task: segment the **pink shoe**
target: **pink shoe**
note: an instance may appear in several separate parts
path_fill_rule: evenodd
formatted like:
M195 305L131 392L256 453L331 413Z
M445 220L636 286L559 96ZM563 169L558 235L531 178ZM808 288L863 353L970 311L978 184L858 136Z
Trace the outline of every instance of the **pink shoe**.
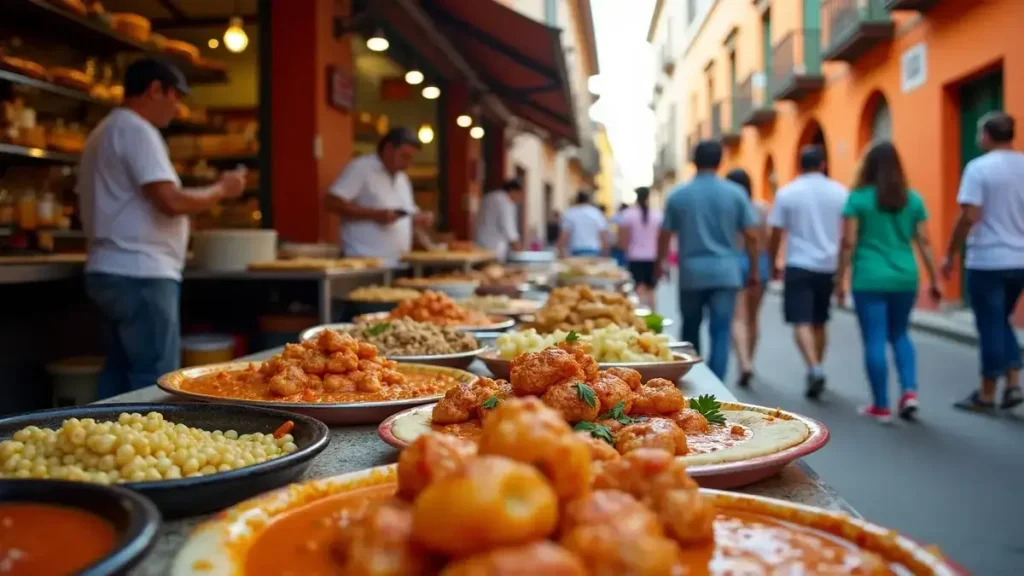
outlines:
M872 405L865 407L860 410L860 415L870 417L882 424L888 424L892 422L892 414L890 409L886 408L879 408Z
M919 407L917 395L915 392L905 392L902 397L899 404L899 416L905 420L913 420Z

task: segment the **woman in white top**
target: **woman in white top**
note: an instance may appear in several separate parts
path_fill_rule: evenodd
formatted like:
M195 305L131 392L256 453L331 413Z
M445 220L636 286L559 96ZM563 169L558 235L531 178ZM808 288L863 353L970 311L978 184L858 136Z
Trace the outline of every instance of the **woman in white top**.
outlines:
M605 234L608 229L608 223L603 213L591 203L590 193L586 191L580 191L577 196L575 204L567 209L562 219L559 243L559 250L563 256L603 256L607 251L607 239Z
M523 191L521 183L514 178L504 183L502 187L485 192L477 216L475 234L475 244L481 247L495 252L500 260L504 261L509 250L521 250L521 239L519 234L517 205L523 201Z

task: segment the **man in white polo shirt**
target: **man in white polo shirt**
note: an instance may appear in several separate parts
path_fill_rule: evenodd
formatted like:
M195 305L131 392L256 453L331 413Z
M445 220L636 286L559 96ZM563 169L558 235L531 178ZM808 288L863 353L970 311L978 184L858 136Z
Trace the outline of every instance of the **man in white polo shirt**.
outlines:
M189 215L210 209L222 198L239 197L244 187L244 172L225 172L218 183L205 189L182 189L159 129L167 126L175 116L179 96L189 94L185 78L177 68L159 59L144 58L129 65L124 78L124 105L112 111L90 134L81 159L77 183L83 227L89 242L85 281L88 296L99 308L107 324L108 350L97 393L103 398L154 384L159 376L179 368L179 325L180 282L188 245Z
M430 246L430 240L421 232L433 226L433 214L419 212L414 200L412 186L406 172L420 146L419 140L406 128L399 127L391 130L378 143L376 153L364 155L351 160L330 187L325 202L326 210L341 216L341 239L346 256L379 258L392 264L412 249L414 233L422 245Z

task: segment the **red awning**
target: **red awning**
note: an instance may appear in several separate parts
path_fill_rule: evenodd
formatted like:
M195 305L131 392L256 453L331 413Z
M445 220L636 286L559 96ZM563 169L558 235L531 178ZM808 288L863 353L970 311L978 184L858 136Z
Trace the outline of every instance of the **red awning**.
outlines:
M572 95L558 29L546 26L494 0L421 0L424 8L438 27L494 93L504 101L512 113L546 131L556 138L563 138L578 145L579 139Z

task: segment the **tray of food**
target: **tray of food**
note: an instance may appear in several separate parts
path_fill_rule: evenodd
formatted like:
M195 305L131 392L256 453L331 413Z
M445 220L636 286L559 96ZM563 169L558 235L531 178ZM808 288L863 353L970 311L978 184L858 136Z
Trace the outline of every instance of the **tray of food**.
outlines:
M343 320L349 321L358 316L381 312L389 312L401 301L413 299L420 297L420 291L410 288L401 288L373 285L358 287L348 293L343 300Z
M515 325L515 320L505 316L491 315L468 309L460 305L445 294L432 291L425 291L418 298L402 301L389 312L362 315L354 319L358 323L380 324L399 319L406 319L452 327L458 330L471 332L507 330Z
M167 518L212 512L269 489L296 480L329 442L327 426L315 419L278 410L240 407L223 404L102 404L29 413L0 420L0 478L30 478L118 484L149 497Z
M478 279L463 275L435 275L421 278L398 278L394 283L397 287L424 290L431 290L443 293L453 298L459 299L471 296L482 282Z
M403 261L412 264L430 265L435 264L476 264L496 260L497 256L494 252L477 248L472 250L467 246L459 246L460 249L428 251L416 251L405 254L402 258Z
M472 296L458 302L466 308L488 314L517 317L536 313L543 304L535 300L520 298L513 298L506 295L487 295L483 296Z
M580 334L589 334L593 329L611 326L632 327L639 331L647 331L648 327L644 319L636 315L633 303L625 296L620 293L593 289L587 286L573 286L554 289L532 319L524 324L524 328L532 328L542 333L549 333L559 330L567 332L574 331Z
M330 424L354 424L375 423L400 410L439 399L451 387L476 380L476 375L457 369L419 364L401 364L387 359L371 344L331 330L324 330L315 339L296 344L287 344L282 352L263 362L234 362L186 368L162 376L156 384L166 392L192 400L271 407L312 416Z
M357 339L375 345L380 353L389 359L401 363L417 363L463 369L467 368L484 348L471 333L460 331L450 327L404 319L399 319L377 324L354 324L348 323L323 325L311 328L300 334L300 341L315 340L323 330L332 330L349 335Z
M445 434L427 433L401 452L397 464L316 480L264 495L238 506L197 527L171 565L170 576L227 576L257 565L266 574L373 574L386 561L391 574L456 576L509 574L618 576L628 574L927 574L947 576L957 572L939 553L887 529L845 514L754 496L699 488L683 463L663 449L643 448L621 455L585 432L574 432L557 411L532 398L510 398L490 413L477 443Z
M381 260L373 258L314 258L300 257L289 259L281 259L270 261L250 263L248 269L254 271L336 271L341 270L352 271L373 270L381 268L384 264Z

